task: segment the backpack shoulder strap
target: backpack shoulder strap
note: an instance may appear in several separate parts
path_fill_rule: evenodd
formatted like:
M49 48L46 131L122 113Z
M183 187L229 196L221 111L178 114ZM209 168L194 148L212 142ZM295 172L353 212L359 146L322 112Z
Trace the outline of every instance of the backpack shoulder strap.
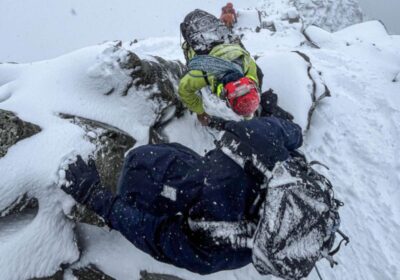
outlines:
M237 73L242 76L244 75L242 68L238 65L230 61L220 58L208 55L197 55L190 60L188 64L188 71L194 70L198 70L204 73L213 75L218 79L216 80L221 80L227 73L231 73L233 72Z
M206 84L209 86L211 85L209 80L208 77L207 73L204 71L201 72L203 73Z

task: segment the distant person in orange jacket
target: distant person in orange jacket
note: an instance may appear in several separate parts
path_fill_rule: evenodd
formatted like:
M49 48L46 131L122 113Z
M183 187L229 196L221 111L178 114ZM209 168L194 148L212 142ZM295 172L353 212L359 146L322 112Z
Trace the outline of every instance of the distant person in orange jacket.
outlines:
M235 9L233 8L233 4L229 2L229 3L225 4L227 5L223 7L222 8L220 19L228 28L233 28L233 26L237 21L237 15Z

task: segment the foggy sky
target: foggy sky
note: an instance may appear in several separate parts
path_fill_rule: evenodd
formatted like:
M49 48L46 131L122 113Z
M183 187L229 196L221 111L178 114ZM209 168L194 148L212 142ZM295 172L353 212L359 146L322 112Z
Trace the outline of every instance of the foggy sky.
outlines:
M385 24L390 34L396 34L400 35L400 0L359 0L360 4L363 9L364 13L368 16L369 19L378 19L382 20Z

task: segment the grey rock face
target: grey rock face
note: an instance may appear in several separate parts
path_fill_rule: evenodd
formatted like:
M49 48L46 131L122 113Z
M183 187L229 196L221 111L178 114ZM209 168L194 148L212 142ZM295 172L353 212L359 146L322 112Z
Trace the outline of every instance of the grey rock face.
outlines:
M86 135L89 141L96 145L95 158L96 166L99 172L101 180L103 186L109 189L114 193L116 193L117 184L124 160L124 156L127 151L134 146L136 141L130 136L119 129L103 123L80 117L63 114L60 114L61 117L69 120L73 123L81 127L86 131ZM80 205L76 205L71 215L74 220L85 223L102 227L106 225L105 224L102 219L93 212Z
M102 85L107 85L108 87L99 89L106 95L116 95L125 96L139 92L147 92L148 94L146 98L157 104L155 111L157 116L153 126L150 129L150 135L151 143L166 142L165 136L162 135L162 129L172 118L181 114L184 109L184 107L178 97L178 87L180 78L188 68L179 61L169 61L159 57L155 56L150 59L141 59L134 53L122 47L119 42L116 45L105 50L99 58L97 66L93 68L93 75L95 79L102 79ZM98 74L98 69L107 69L113 73L112 78L106 75L104 76Z
M4 209L0 210L0 218L15 214L22 213L23 210L28 209L38 209L38 201L35 197L30 197L26 194L19 196L11 205L10 205Z
M79 280L115 280L115 278L110 277L112 276L107 275L96 267L96 266L92 264L84 268L76 269L72 269L73 271L73 275Z
M16 116L13 112L2 110L0 108L0 158L4 157L10 147L17 143L17 142L30 137L40 132L41 131L40 127L36 125L22 120ZM22 211L26 208L37 208L37 200L34 198L30 198L25 194L20 196L10 205L4 209L0 209L0 217L2 217L17 213Z
M0 109L0 158L6 155L7 152L10 147L18 142L35 134L41 131L40 127L36 125L22 120L16 116L13 112L6 111Z
M141 59L134 53L122 47L120 43L119 43L114 46L104 51L104 56L107 57L107 62L102 62L102 66L110 66L109 61L110 59L118 64L118 67L123 71L124 75L130 77L127 79L120 79L110 87L105 93L106 95L115 94L119 94L123 96L128 95L130 90L136 90L151 89L153 93L152 98L156 98L164 101L171 105L181 106L177 94L177 89L180 78L188 68L178 60L169 61L157 56L153 56L153 59ZM115 64L111 67L115 69Z
M132 74L135 78L134 86L138 87L143 86L147 87L151 85L156 88L150 99L157 100L163 106L160 106L160 111L157 119L154 125L150 129L150 143L157 143L168 142L162 131L163 127L175 116L180 116L184 110L184 106L178 98L177 95L179 80L186 70L186 66L178 61L167 61L160 57L154 57L155 61L145 60L141 60L141 66L135 71Z
M86 132L87 139L91 142L96 145L95 157L96 165L100 175L102 184L111 189L115 194L118 180L121 171L125 153L134 146L137 141L124 132L117 128L103 123L81 117L62 114L60 116L65 119L69 119L73 123L83 128Z

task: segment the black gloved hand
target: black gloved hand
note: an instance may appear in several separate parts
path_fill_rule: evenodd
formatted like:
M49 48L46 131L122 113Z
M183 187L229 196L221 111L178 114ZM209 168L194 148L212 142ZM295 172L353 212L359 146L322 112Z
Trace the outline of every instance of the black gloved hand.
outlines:
M265 117L274 116L289 121L293 121L294 117L288 112L283 109L279 106L278 105L278 95L273 92L271 89L261 94L261 101L260 103L261 111L259 114L260 117Z
M75 163L69 165L66 173L65 178L68 184L61 186L61 189L72 196L77 202L84 204L88 199L93 191L101 187L100 182L100 178L93 159L89 159L88 164L85 163L81 156L77 156L77 159Z
M228 121L224 119L219 117L212 116L210 117L210 121L208 125L208 126L215 129L219 131L225 130L225 126Z

